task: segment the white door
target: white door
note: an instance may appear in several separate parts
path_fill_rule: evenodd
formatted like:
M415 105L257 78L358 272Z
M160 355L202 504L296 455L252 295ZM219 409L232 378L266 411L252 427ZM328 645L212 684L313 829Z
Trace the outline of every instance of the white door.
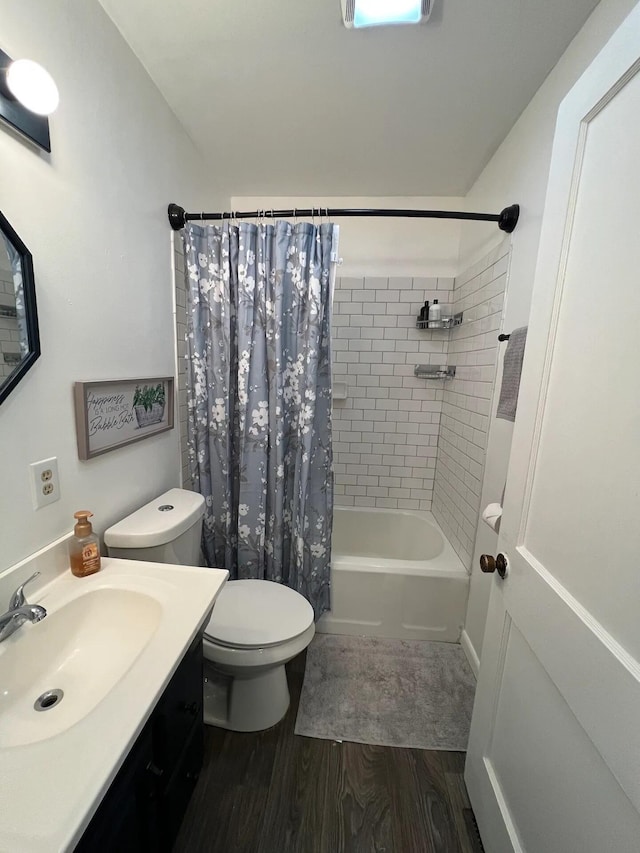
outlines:
M640 9L638 5L566 98L559 111L536 275L531 318L498 549L508 557L509 571L504 581L495 573L473 717L465 777L487 853L638 853L640 849L640 73Z

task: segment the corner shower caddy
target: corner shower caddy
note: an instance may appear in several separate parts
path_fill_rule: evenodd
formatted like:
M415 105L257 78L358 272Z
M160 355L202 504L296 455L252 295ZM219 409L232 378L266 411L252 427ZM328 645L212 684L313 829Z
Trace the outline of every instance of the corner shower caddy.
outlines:
M417 378L432 379L454 379L456 372L456 366L423 364L419 364L414 367L414 374Z
M414 367L414 375L418 378L442 380L453 379L456 373L456 366L442 365L419 364ZM429 326L427 321L416 320L416 329L428 331L437 331L448 330L456 327L462 324L463 318L463 312L459 312L453 315L443 317L438 321L440 325L436 326Z
M463 312L460 312L453 315L443 317L437 322L441 325L430 325L428 320L416 320L416 328L420 330L437 331L448 330L462 324L463 318Z

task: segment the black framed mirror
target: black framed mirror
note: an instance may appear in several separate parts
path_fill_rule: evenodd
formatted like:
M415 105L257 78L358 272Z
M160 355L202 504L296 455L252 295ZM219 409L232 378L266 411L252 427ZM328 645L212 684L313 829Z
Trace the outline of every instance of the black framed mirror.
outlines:
M0 318L0 404L4 401L33 365L40 355L40 346L32 255L4 216L0 211Z

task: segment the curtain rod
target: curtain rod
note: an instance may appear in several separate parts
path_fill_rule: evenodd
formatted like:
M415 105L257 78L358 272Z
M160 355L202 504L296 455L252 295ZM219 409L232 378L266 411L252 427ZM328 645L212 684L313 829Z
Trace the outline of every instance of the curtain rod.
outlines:
M274 210L217 212L213 213L188 213L179 205L172 203L168 207L168 219L173 230L180 230L189 221L267 218L281 218L326 216L330 218L343 216L356 217L392 217L453 219L497 222L500 230L510 233L514 230L518 221L520 209L517 203L504 208L499 214L494 214L439 210L330 208L326 207Z

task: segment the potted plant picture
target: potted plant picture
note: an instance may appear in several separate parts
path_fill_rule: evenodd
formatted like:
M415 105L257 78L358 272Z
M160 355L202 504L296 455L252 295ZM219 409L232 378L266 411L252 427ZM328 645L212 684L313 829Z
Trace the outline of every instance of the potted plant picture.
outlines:
M166 398L164 382L156 385L145 385L141 388L137 385L134 394L133 405L138 425L141 428L162 422L164 414Z

